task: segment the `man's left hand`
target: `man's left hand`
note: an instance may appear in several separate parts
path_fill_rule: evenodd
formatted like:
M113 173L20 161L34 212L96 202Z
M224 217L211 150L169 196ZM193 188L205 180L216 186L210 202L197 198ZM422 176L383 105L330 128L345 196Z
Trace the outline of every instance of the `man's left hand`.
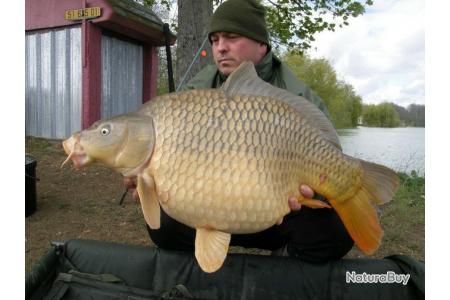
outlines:
M299 188L300 193L302 197L309 199L313 198L314 194L314 192L311 187L310 187L306 185L302 184ZM299 202L297 197L292 196L288 198L288 202L289 206L292 211L297 211L301 209L301 205ZM279 219L281 220L277 221L277 225L283 224L282 223L283 219Z

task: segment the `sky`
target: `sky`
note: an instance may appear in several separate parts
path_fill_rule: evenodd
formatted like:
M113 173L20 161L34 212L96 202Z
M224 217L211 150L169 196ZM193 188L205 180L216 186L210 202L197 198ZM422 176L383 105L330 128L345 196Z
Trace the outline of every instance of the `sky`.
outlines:
M424 0L375 0L373 5L366 8L366 13L356 18L350 18L349 25L332 32L323 32L316 35L309 54L313 58L324 58L328 59L338 74L338 78L352 85L365 104L377 104L385 101L392 102L405 107L412 103L425 104L425 7Z

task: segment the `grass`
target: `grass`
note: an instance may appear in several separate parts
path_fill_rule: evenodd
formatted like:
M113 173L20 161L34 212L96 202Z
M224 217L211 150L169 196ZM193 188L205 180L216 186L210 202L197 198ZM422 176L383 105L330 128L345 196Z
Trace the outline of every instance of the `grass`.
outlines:
M52 150L53 146L54 145L56 141L53 141L48 139L38 138L26 137L26 144L27 150L31 151L34 155L42 154L47 153Z
M400 245L408 245L409 253L405 253L424 261L425 252L424 248L425 240L424 234L425 222L425 178L417 176L417 173L413 172L409 175L404 173L399 173L400 182L400 186L392 202L383 210L382 223L385 229L387 239L392 239L391 243L401 249Z
M424 225L425 219L424 213L425 207L425 177L418 177L416 173L413 172L410 176L404 173L399 173L400 182L400 186L397 192L384 217L385 222L395 222L396 218L405 221L400 224L411 225Z

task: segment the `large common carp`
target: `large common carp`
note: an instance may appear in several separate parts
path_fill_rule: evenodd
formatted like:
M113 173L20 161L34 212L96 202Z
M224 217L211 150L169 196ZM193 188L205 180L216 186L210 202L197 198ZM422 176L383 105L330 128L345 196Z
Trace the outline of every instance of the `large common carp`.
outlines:
M64 148L77 169L95 161L110 167L128 177L137 177L137 187L145 220L153 230L160 227L160 206L171 217L196 229L195 255L200 266L205 272L213 272L220 268L226 258L231 234L239 234L259 232L272 226L290 211L287 199L295 195L303 205L320 208L329 206L322 201L302 198L297 190L301 183L311 186L314 191L326 197L340 217L349 233L361 250L368 254L372 253L379 247L383 233L373 204L381 204L390 201L399 183L395 172L383 166L350 157L342 153L337 134L330 122L321 111L305 99L273 86L259 79L251 63L243 63L228 79L220 89L194 90L160 96L145 104L137 111L97 122L87 129L75 134L63 143Z

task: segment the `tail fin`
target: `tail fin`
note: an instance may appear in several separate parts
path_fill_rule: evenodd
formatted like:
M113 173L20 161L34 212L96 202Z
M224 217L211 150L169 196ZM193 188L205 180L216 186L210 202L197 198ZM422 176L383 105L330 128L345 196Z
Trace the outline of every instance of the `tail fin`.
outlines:
M384 166L362 160L360 162L364 172L363 185L372 196L371 199L374 203L379 204L383 204L389 202L393 197L398 187L399 183L398 177L394 171Z
M376 209L371 202L378 204L382 204L390 201L395 193L399 183L398 178L394 171L386 167L361 160L360 162L363 169L364 175L362 186L360 190L351 198L342 202L330 200L330 202L336 210L343 222L347 230L359 248L366 254L372 254L377 250L380 244L383 233L379 221Z

